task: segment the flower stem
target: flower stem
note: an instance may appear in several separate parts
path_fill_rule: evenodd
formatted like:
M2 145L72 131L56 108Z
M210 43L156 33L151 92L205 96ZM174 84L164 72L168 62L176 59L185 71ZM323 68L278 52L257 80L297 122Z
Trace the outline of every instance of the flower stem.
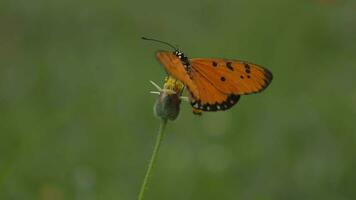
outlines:
M155 164L157 159L157 155L159 151L160 147L164 137L164 130L167 123L167 119L162 119L161 122L159 129L158 134L152 155L146 172L141 188L139 193L138 200L144 200L144 196L146 191L147 191L148 185L150 182L152 174L152 170Z

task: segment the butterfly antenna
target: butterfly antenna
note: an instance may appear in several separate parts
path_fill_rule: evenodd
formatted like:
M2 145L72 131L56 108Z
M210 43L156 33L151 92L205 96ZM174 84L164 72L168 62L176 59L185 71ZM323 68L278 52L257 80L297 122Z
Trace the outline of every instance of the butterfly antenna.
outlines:
M164 44L165 44L171 47L175 50L179 49L178 48L171 44L167 42L162 41L150 38L142 37L143 40L146 40L158 42Z

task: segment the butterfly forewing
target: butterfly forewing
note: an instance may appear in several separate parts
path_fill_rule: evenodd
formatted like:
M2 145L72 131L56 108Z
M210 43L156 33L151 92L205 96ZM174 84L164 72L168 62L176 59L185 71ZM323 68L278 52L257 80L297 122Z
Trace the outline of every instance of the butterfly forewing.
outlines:
M189 75L184 68L184 67L180 59L175 56L172 52L164 51L157 51L156 54L157 59L158 59L165 68L168 74L169 74L173 77L183 82L186 86L190 92L195 98L199 98L199 91L198 91L196 86L193 82Z
M266 69L262 67L252 63L236 60L223 59L205 58L199 58L195 59L191 59L190 62L193 69L194 69L209 81L216 88L223 93L228 94L233 94L238 95L256 93L261 91L268 86L272 79L272 74Z

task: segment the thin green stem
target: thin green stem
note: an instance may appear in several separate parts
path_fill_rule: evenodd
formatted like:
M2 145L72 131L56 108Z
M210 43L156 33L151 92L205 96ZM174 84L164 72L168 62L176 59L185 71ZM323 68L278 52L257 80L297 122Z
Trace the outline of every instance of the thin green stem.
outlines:
M158 134L154 148L149 164L143 181L138 198L138 200L144 200L144 196L146 191L147 191L148 185L150 182L152 175L152 170L155 164L157 159L157 155L159 151L160 147L164 137L164 130L167 123L167 121L166 119L162 119L158 133Z

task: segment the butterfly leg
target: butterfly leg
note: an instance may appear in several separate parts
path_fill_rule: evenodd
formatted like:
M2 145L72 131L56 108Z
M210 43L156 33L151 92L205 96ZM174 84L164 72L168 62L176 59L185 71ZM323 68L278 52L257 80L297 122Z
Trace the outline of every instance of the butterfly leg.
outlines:
M194 115L202 116L200 115L202 115L202 111L198 109L194 108L192 108L192 111Z

